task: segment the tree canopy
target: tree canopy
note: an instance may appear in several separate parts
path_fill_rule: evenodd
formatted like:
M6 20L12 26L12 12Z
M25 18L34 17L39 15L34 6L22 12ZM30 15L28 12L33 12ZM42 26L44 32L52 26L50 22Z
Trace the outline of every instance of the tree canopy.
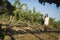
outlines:
M12 14L12 12L15 8L15 7L11 5L11 3L7 0L0 0L0 14L4 13L3 14L6 12L9 12L9 14Z
M42 2L44 6L46 2L50 4L54 3L54 5L55 3L58 8L60 5L60 0L39 0L39 4L40 2L42 5Z

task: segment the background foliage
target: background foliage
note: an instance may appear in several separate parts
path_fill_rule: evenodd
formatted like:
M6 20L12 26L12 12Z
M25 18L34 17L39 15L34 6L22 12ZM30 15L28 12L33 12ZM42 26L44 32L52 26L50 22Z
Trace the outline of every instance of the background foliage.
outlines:
M26 4L22 4L22 3L18 1L20 0L14 0L14 5L12 5L8 2L10 1L5 0L4 2L4 0L0 0L1 1L0 4L1 5L0 8L1 12L0 10L0 18L3 17L9 19L10 19L10 16L13 15L14 17L14 21L20 21L18 20L25 22L29 22L33 24L35 23L38 24L43 25L44 21L43 16L44 15L39 12L37 12L35 6L32 12L31 10L30 10ZM51 26L57 29L60 29L60 21L55 21L55 19L50 17L50 25L53 25ZM26 7L25 8L25 9L22 8ZM4 9L4 10L3 11L3 9Z

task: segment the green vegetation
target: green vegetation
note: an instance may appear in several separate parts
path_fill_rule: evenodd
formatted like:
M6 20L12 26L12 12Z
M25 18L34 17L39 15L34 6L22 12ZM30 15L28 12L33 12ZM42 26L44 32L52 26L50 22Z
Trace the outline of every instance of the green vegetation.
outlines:
M0 12L1 13L0 15L0 19L2 16L4 18L10 19L10 17L12 15L14 16L14 20L16 22L20 20L20 21L23 21L23 22L30 22L31 24L34 24L35 23L35 24L40 24L40 25L43 25L44 22L44 20L43 20L43 14L40 13L40 12L36 12L35 6L34 8L33 11L30 10L26 4L22 4L21 2L19 2L19 0L15 0L13 5L12 5L8 1L4 1L5 3L4 5L6 9L5 9L5 11L2 11L2 13ZM60 21L55 21L55 19L50 17L50 25L52 25L52 27L56 28L56 29L60 29ZM7 3L9 3L8 5ZM2 6L3 4L1 4ZM25 7L25 9L23 9ZM3 9L0 9L3 10ZM4 3L2 2L2 3ZM6 4L6 5L5 4Z
M14 4L12 6L11 3L9 1L5 0L0 0L0 40L59 40L60 36L60 34L58 33L53 33L55 32L49 33L50 32L46 33L45 33L42 31L42 32L41 34L41 30L43 30L44 30L43 25L44 21L43 17L43 13L42 15L40 12L37 12L35 7L34 6L33 11L28 8L27 4L23 4L20 2L18 1L20 0L14 0ZM49 22L50 27L57 29L60 31L60 21L55 21L55 19L50 17L50 24ZM13 16L14 20L11 20L10 22L11 14ZM8 24L4 26L3 24ZM25 8L25 9L24 10L24 8ZM2 24L2 25L1 26L1 24ZM36 33L36 34L35 35L35 33ZM56 36L56 34L57 34L57 35Z

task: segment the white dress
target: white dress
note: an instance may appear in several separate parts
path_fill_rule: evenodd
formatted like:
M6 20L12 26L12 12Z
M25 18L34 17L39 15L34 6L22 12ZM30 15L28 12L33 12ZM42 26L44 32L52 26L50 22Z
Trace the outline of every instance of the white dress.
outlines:
M49 23L49 17L46 17L44 21L44 25L46 25L46 27Z

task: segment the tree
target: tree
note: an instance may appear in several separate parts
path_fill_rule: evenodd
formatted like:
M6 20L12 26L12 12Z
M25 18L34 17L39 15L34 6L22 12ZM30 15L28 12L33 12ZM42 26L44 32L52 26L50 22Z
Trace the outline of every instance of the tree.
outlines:
M60 5L60 0L39 0L39 4L40 2L42 5L42 2L44 6L46 2L50 4L54 3L54 5L55 3L58 8Z
M19 0L15 0L14 5L14 6L16 9L14 11L15 19L16 21L21 20L22 20L23 12L23 6L28 6L26 4L22 4Z
M6 12L8 12L8 14L13 14L13 9L14 11L15 7L11 5L9 1L5 0L0 0L0 10L3 10L1 11L0 12L0 14L4 13L3 14Z

